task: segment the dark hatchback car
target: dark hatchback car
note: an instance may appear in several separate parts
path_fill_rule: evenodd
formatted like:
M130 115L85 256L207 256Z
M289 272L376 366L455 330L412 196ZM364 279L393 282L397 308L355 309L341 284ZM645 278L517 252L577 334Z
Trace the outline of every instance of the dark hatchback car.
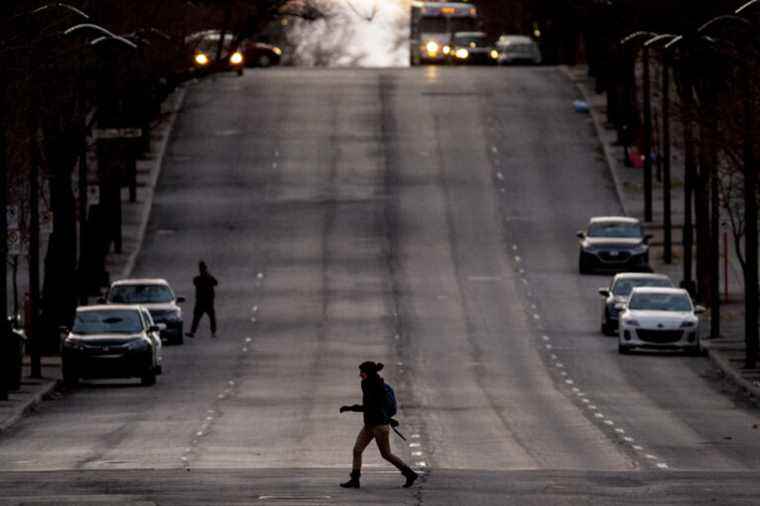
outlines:
M618 329L620 309L620 305L625 303L628 299L633 289L637 287L665 287L670 288L674 287L672 281L667 275L651 273L627 273L615 274L608 288L599 288L598 293L603 297L602 306L601 331L604 335L616 335Z
M242 51L238 48L235 36L229 33L225 34L220 59L216 58L219 48L219 42L222 34L217 30L206 30L208 31L197 32L187 37L185 43L190 55L190 63L195 73L203 75L212 72L235 71L239 76L243 74L245 59Z
M73 329L63 329L67 334L62 343L62 373L64 381L68 384L74 384L81 378L140 378L142 385L153 385L156 381L156 375L162 372L162 348L159 333L163 325L154 324L147 309L137 305L96 305L77 308Z
M280 65L283 52L279 47L261 42L247 41L242 44L241 49L247 67L261 67L263 68Z
M577 232L579 240L579 271L582 275L598 269L617 271L639 271L650 272L649 259L649 247L648 242L651 236L644 234L643 228L637 219L628 217L610 216L591 218L586 230Z
M457 64L484 65L496 65L498 62L499 52L483 32L455 32L451 38L449 52L449 58L452 63Z

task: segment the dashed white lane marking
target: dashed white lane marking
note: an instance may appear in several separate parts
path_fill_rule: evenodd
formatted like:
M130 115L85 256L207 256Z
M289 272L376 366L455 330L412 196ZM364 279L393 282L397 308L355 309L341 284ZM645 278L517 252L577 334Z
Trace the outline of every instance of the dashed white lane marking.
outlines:
M582 402L587 403L585 404L589 404L591 401L587 398L582 398Z
M625 430L622 428L615 428L615 432L619 433L620 434L625 434Z
M602 413L598 413L598 412L594 414L595 417L599 419L604 419L605 417Z
M546 349L551 350L553 348L551 344L547 344L545 345Z
M563 377L568 375L569 374L565 371L561 371L560 373L561 377L562 375Z
M632 446L635 450L639 451L643 451L643 447L639 445L634 445Z
M520 256L515 256L514 258L515 262L520 263L522 260Z
M201 437L202 437L204 433L202 431L198 431L196 434L196 436Z
M635 442L635 440L634 438L629 436L626 436L623 438L626 442L631 443Z
M650 460L659 460L657 459L659 458L654 455L650 454L646 454L645 457Z
M603 421L605 422L604 423L609 426L614 426L614 421L607 419Z
M513 251L517 251L518 249L518 248L517 244L513 244L512 247Z
M277 169L278 165L278 163L277 162L273 162L272 164L272 168Z
M252 317L251 320L252 323L256 323L257 321L258 320L254 317Z
M535 320L539 320L540 319L540 315L536 313L535 314L534 312L533 317Z
M557 355L556 354L552 354L549 356L553 359L551 360L555 360L557 359Z
M276 156L274 157L279 157L279 150L275 150L274 155Z
M248 348L247 347L243 347L241 351L244 352L248 352Z
M421 452L411 452L411 455L415 457L418 457L423 455L423 453Z
M498 148L496 146L492 146L491 149L492 153L496 154L497 152L498 154Z
M545 341L549 341L551 339L547 336L545 335L541 337L543 338L542 339Z
M249 343L253 340L249 337L247 337L246 339L245 337L245 342L248 343Z
M253 311L251 312L257 312L259 308L258 307L257 305L254 305L251 310Z
M501 172L497 172L496 175L499 180L502 181L504 180L504 177L502 173Z
M657 467L661 469L669 469L669 468L668 464L661 462L660 462L656 464Z
M591 410L594 411L598 410L597 406L593 404L591 404L587 407Z
M574 380L570 379L566 379L565 382L565 383L569 385L573 385L574 384Z
M416 465L420 467L426 467L427 465L425 461L421 461L416 463Z
M555 365L556 367L561 369L564 368L564 364L560 362L559 362L555 363Z
M264 277L263 273L262 272L258 272L260 273L257 273L257 278L260 279Z
M420 443L409 443L409 447L412 448L419 448L421 446Z

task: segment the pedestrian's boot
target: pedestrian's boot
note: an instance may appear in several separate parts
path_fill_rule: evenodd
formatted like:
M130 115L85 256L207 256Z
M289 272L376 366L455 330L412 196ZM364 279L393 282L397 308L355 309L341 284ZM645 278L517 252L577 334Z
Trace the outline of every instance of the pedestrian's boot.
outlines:
M360 471L352 471L350 475L350 480L346 482L340 484L341 487L346 488L360 488L360 480L359 482L360 475Z
M418 479L419 476L420 475L406 465L401 471L403 475L406 479L406 482L402 485L404 488L408 488L412 486L414 482Z

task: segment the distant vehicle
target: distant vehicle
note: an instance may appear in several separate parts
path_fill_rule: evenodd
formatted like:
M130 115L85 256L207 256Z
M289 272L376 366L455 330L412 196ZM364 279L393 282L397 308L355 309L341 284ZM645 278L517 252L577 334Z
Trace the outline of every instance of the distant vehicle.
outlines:
M235 35L229 33L225 34L222 50L221 57L217 62L216 57L221 36L221 32L217 30L207 30L201 32L197 32L187 37L185 42L190 51L191 65L197 72L206 73L204 72L234 71L239 75L243 75L244 61L244 56L237 46Z
M444 2L427 2L414 0L411 4L410 23L410 54L409 59L411 67L423 63L444 63L448 61L451 50L450 43L452 35L456 32L478 30L480 25L476 7L470 3Z
M499 54L484 32L455 32L451 38L450 45L449 57L452 63L459 64L469 64L492 65L497 64Z
M688 351L697 354L701 353L699 337L699 315L706 310L701 306L694 307L687 291L680 288L638 287L633 289L627 303L620 306L623 311L620 316L619 343L618 347L619 353L624 354L634 349L672 349Z
M637 287L672 287L674 286L671 280L668 276L662 274L644 273L620 273L614 276L608 288L599 288L598 292L603 297L602 310L601 332L606 335L616 335L618 330L619 312L618 305L625 303L630 295L631 291Z
M104 302L108 304L139 304L147 308L154 322L164 324L166 328L161 333L161 337L166 339L170 344L183 344L184 336L182 309L178 304L185 301L185 297L177 297L169 284L165 279L155 278L121 279L112 283L110 287Z
M651 236L645 235L642 227L638 220L634 218L614 216L592 217L586 230L576 232L579 239L579 270L581 274L589 273L596 269L602 269L620 271L651 271L649 264L649 247L648 242Z
M279 47L261 42L247 41L243 43L241 50L247 67L267 67L279 65L281 63L282 51Z
M149 386L155 384L157 374L161 374L162 348L159 331L164 326L153 322L147 309L138 305L97 305L77 307L73 329L63 329L67 334L62 344L62 371L64 382L74 384L81 378L105 378L138 377L143 385Z
M499 56L498 60L499 64L527 63L538 64L542 63L542 57L540 49L537 43L531 37L520 35L501 35L496 43L496 48L499 52Z

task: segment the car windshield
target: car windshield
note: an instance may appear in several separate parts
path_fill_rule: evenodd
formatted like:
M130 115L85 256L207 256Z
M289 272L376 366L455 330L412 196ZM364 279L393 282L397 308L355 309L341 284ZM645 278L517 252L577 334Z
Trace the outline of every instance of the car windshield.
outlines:
M128 334L137 333L142 331L142 322L137 309L114 309L112 310L86 311L77 313L74 325L72 331L77 334L104 334L109 333Z
M419 22L419 28L421 33L447 33L447 26L446 19L442 17L422 17Z
M630 238L641 238L643 235L640 225L634 223L620 222L602 222L589 225L587 236L592 237Z
M687 295L681 294L645 293L638 293L631 296L629 307L632 310L646 310L669 311L684 312L692 310L691 304Z
M168 303L174 301L174 294L168 286L160 284L135 284L133 285L119 285L112 287L109 296L110 303L130 304L151 303Z
M619 279L613 286L612 291L615 296L629 296L634 287L672 287L672 284L669 279L663 278L635 278L631 279Z

